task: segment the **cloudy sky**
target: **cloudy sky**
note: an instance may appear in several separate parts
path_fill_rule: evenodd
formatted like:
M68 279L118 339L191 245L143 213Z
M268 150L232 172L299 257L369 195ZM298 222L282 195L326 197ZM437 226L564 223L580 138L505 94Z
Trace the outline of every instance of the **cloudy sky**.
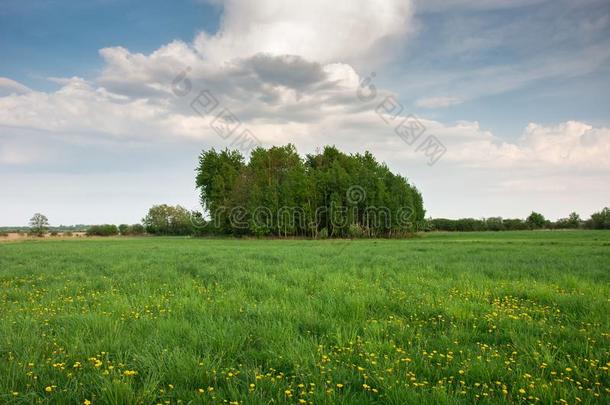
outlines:
M0 225L25 225L33 212L44 212L53 224L138 222L153 203L170 203L199 209L193 174L199 152L205 148L267 146L294 143L303 155L329 144L350 152L370 150L393 170L406 176L422 191L428 215L436 217L525 217L534 209L553 219L578 211L583 217L610 204L610 1L604 0L286 0L131 1L127 0L3 0L0 9Z

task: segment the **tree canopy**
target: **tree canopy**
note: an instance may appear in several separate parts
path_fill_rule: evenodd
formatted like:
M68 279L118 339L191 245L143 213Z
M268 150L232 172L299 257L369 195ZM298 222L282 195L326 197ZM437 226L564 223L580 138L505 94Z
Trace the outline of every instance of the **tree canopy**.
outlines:
M425 215L421 193L402 176L392 173L386 165L377 161L371 153L357 154L345 154L334 147L326 146L322 152L301 157L294 146L290 144L285 146L253 149L248 163L239 152L226 149L221 151L213 149L202 151L197 170L196 185L200 192L201 202L209 218L209 224L217 233L265 236L299 236L318 237L325 235L332 237L361 236L398 236L414 231Z
M30 232L36 235L41 236L45 234L49 227L49 223L48 218L44 215L40 213L35 213L32 217L29 222L31 228Z

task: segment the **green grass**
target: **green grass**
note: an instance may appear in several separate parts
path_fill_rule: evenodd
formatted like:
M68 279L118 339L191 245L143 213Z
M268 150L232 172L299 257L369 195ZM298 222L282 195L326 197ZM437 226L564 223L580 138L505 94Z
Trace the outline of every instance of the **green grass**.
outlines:
M409 403L529 402L608 403L610 399L610 231L431 234L411 240L314 241L298 240L205 240L168 238L127 238L0 243L0 403L159 403L290 403Z

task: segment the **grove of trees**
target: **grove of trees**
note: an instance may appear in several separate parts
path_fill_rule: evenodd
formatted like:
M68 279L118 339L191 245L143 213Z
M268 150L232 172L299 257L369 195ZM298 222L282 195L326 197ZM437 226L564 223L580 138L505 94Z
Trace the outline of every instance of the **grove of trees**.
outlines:
M404 235L416 231L425 214L421 193L405 178L391 172L385 164L379 163L371 153L357 154L346 154L333 147L326 147L320 153L306 155L303 159L292 144L286 146L254 149L247 164L239 151L206 149L200 154L196 183L208 220L201 228L207 232L223 234L287 237L294 236L319 238L330 237L391 237Z

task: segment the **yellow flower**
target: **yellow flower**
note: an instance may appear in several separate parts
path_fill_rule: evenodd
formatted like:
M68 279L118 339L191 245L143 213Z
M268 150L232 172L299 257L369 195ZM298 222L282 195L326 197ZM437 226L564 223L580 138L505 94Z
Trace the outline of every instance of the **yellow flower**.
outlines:
M46 392L50 392L49 393L53 391L53 388L51 386L47 386L45 389Z
M338 383L336 384L337 388L342 388L344 385L340 383Z
M84 400L84 405L91 405L91 401L87 399Z
M521 394L525 394L526 393L525 389L521 388L517 391Z

